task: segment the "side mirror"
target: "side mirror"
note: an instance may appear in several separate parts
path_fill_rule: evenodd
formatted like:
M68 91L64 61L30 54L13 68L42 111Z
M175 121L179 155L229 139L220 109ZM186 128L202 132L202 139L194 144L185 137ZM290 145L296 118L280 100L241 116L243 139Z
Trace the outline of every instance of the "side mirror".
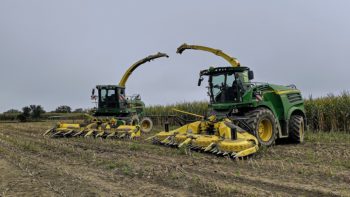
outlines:
M201 82L205 79L202 77L200 77L198 81L198 86L201 86Z
M254 78L254 72L250 70L248 72L248 78L249 80L253 80Z
M93 87L92 91L91 100L95 100L96 102L97 96L95 96L95 89Z

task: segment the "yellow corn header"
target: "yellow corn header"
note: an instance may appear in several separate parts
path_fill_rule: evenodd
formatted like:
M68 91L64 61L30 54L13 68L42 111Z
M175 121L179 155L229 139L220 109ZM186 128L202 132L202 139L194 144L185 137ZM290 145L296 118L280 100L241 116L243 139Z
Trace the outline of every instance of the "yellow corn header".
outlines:
M243 129L233 124L231 120L226 118L222 120L218 121L216 116L211 116L206 119L202 116L176 109L175 111L202 118L202 120L191 123L171 131L162 131L146 140L152 140L153 143L163 145L181 148L181 147L215 154L235 158L247 156L257 152L259 147L256 137Z
M132 139L140 137L141 133L140 126L136 125L119 125L117 120L113 118L109 119L104 119L106 120L98 119L93 119L90 123L86 124L75 124L59 123L54 127L46 131L44 134L45 135L51 134L51 137L90 137L113 138L127 138Z

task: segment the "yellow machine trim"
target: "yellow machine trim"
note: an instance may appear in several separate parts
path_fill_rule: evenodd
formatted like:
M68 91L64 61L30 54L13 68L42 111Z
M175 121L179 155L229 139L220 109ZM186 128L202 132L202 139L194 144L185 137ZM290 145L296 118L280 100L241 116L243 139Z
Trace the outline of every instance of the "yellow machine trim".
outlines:
M124 87L125 87L127 81L130 76L135 69L141 65L152 60L162 57L170 57L167 54L158 52L160 53L154 54L156 55L151 55L145 58L138 61L129 67L128 69L123 76L119 83L119 86Z
M300 91L298 90L284 90L282 91L275 91L275 93L279 95L283 94L294 93L300 93Z
M178 112L189 115L201 118L202 118L203 120L204 116L192 113L181 110L174 108L172 108L172 110Z
M63 123L59 123L59 127L58 125L59 128L74 129L80 129L80 125L78 124L71 124Z
M240 62L235 58L230 56L222 51L218 49L214 49L209 47L196 45L189 45L185 43L183 44L177 49L177 53L181 54L184 50L189 49L200 50L210 52L214 54L223 58L233 66L231 67L240 67Z

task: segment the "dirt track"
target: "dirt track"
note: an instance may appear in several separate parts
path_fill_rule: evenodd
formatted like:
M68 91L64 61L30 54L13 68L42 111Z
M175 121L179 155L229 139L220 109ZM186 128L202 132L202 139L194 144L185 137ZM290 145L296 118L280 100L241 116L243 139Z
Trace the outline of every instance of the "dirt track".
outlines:
M27 123L23 124L7 123L0 123L0 196L150 196L233 196L327 196L350 196L350 136L343 134L308 134L306 143L302 145L280 145L267 149L262 150L255 156L246 160L234 160L193 152L187 155L184 151L171 148L156 146L143 141L127 141L92 139L51 139L40 135L53 123Z

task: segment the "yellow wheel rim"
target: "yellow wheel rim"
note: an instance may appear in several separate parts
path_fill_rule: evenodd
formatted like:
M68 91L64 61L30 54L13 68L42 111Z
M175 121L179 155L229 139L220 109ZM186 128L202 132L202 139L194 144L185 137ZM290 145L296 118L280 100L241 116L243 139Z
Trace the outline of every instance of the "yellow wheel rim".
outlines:
M141 129L146 129L150 128L150 123L147 121L143 121L141 127L143 128Z
M264 142L268 142L271 139L273 131L272 126L272 124L270 120L266 119L262 120L259 124L258 129L258 134L261 140L266 141Z

